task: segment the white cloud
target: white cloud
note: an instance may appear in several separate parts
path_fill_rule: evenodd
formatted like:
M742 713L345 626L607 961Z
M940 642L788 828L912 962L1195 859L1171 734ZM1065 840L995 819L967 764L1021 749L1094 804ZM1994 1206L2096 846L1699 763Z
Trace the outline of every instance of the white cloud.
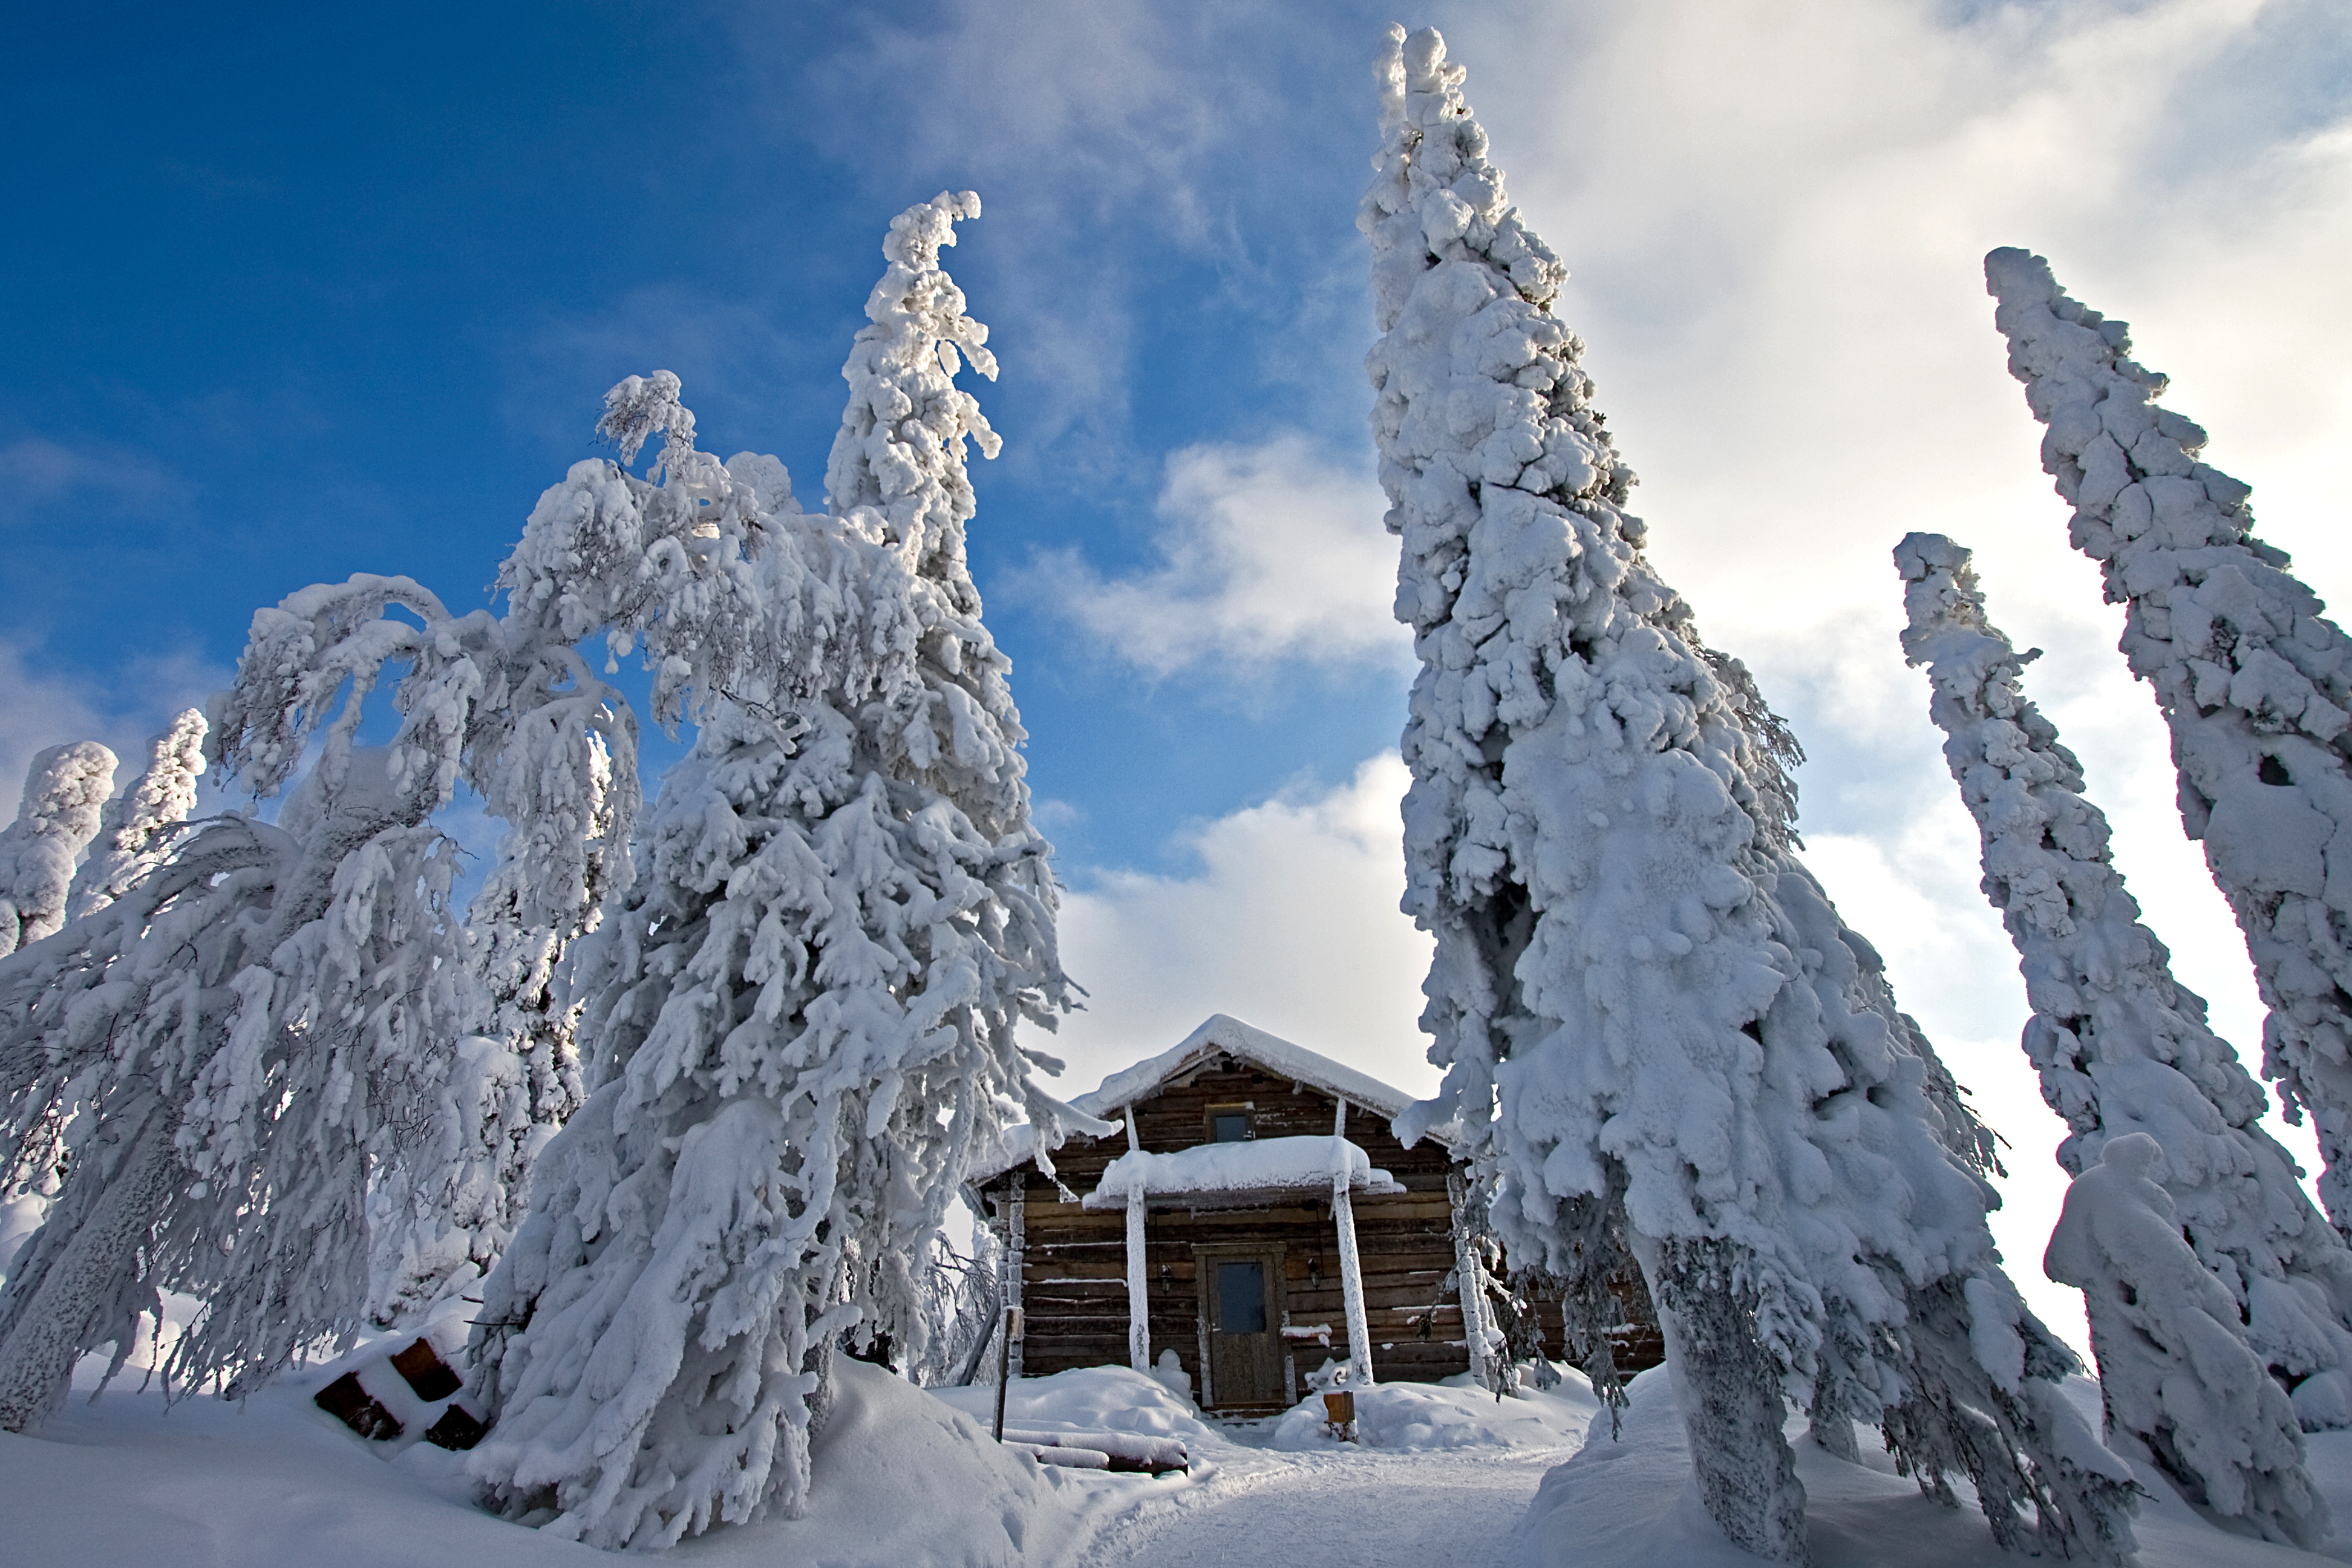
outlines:
M150 458L111 446L68 447L44 437L27 437L0 447L0 489L9 495L20 518L26 522L46 519L54 525L79 526L124 517L151 518L163 510L173 494L185 487Z
M1169 1048L1213 1013L1227 1013L1365 1071L1417 1096L1433 1091L1437 1080L1415 1023L1432 945L1398 910L1404 883L1398 808L1407 778L1402 762L1391 752L1362 763L1349 783L1327 792L1293 792L1203 825L1184 836L1200 868L1185 878L1110 870L1066 898L1060 926L1064 966L1091 994L1087 1010L1066 1020L1052 1049L1070 1063L1057 1091L1066 1096L1090 1089L1108 1073Z
M34 756L50 746L93 739L109 746L118 755L117 784L126 784L144 763L146 743L180 710L201 703L211 691L227 683L228 674L189 654L134 659L120 679L109 682L51 672L27 658L27 649L0 636L0 826L15 817L26 772Z
M1155 512L1166 526L1157 542L1162 563L1139 574L1106 579L1075 552L1047 554L1016 579L1020 591L1049 599L1112 654L1156 676L1202 664L1231 672L1287 658L1330 665L1380 658L1402 663L1410 658L1410 635L1391 618L1396 546L1377 523L1387 504L1370 474L1334 462L1293 431L1253 446L1198 445L1171 454Z

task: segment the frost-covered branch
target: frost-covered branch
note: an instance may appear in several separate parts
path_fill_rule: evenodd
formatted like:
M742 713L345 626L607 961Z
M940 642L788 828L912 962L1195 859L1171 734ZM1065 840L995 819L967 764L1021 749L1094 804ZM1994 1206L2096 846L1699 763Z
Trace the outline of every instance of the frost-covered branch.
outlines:
M1947 1474L1968 1477L2003 1542L2021 1542L2021 1508L2053 1547L2107 1559L2128 1550L2129 1478L2055 1395L2074 1358L2022 1310L1986 1229L1988 1142L1885 983L1882 965L1792 855L1790 738L1736 664L1710 652L1643 552L1644 526L1625 510L1633 478L1595 408L1578 340L1551 311L1565 270L1511 206L1437 34L1397 32L1383 74L1386 146L1359 222L1370 240L1381 340L1368 358L1389 525L1402 543L1396 615L1412 626L1422 663L1402 748L1414 778L1403 808L1409 910L1437 943L1423 1021L1446 1078L1439 1097L1399 1119L1407 1137L1458 1116L1495 1179L1494 1220L1517 1261L1569 1276L1592 1257L1591 1205L1622 1191L1629 1240L1663 1311L1702 1500L1736 1542L1769 1558L1803 1557L1803 1492L1780 1431L1786 1400L1876 1422L1929 1492L1950 1496Z
M2127 608L2121 647L2135 675L2149 683L2169 726L2184 829L2203 844L2207 863L2245 935L2267 1016L2263 1065L2293 1117L2312 1112L2325 1163L2319 1192L2338 1228L2352 1234L2352 638L2325 616L2321 599L2288 572L2289 557L2252 535L2247 486L2196 459L2206 433L2184 417L2154 405L2167 379L2130 361L2127 330L2064 295L2043 258L2006 247L1986 257L1986 275L2013 373L2044 433L2042 464L2074 510L2069 537L2103 568L2106 598Z

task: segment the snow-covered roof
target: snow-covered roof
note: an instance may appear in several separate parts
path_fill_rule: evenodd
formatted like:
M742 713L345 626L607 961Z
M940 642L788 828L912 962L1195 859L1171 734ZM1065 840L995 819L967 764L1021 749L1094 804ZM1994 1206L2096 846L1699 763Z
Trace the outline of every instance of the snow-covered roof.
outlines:
M1081 1201L1087 1209L1120 1209L1139 1189L1148 1199L1238 1199L1283 1193L1329 1193L1343 1168L1351 1191L1376 1194L1404 1192L1388 1172L1373 1167L1365 1150L1347 1139L1329 1135L1301 1135L1247 1141L1205 1143L1170 1152L1130 1151L1110 1163L1096 1189Z
M1392 1118L1412 1101L1405 1093L1332 1059L1223 1014L1212 1016L1181 1043L1164 1053L1108 1076L1096 1090L1071 1102L1079 1110L1098 1117L1119 1117L1125 1105L1151 1095L1162 1085L1214 1054L1224 1053L1377 1112L1384 1119Z
M1108 1076L1097 1089L1071 1100L1069 1107L1086 1116L1110 1122L1123 1117L1126 1106L1157 1092L1161 1086L1220 1054L1249 1062L1390 1121L1413 1101L1402 1091L1332 1059L1223 1014L1213 1015L1175 1047ZM1013 1128L990 1155L975 1160L967 1180L982 1184L1035 1156L1034 1130L1024 1125ZM1426 1131L1423 1136L1449 1149L1454 1147L1461 1129L1452 1121Z

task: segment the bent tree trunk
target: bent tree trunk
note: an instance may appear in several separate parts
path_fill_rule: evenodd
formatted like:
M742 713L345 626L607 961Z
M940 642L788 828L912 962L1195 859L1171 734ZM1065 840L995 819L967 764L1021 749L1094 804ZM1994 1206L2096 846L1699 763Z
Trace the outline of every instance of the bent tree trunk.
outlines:
M22 1254L22 1263L0 1301L0 1429L22 1433L57 1413L68 1394L74 1364L104 1333L129 1288L136 1289L139 1244L152 1227L170 1194L174 1164L170 1117L159 1102L140 1122L114 1162L104 1163L101 1151L84 1151L82 1180L104 1182L103 1190L88 1205L69 1204L70 1189Z

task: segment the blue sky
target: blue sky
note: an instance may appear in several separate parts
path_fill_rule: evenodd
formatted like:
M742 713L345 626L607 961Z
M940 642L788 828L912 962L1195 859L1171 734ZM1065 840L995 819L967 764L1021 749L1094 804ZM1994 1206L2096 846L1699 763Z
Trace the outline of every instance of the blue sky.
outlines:
M972 558L1028 723L1040 816L1063 850L1066 957L1094 1001L1065 1031L1076 1089L1225 1009L1417 1089L1430 1081L1412 1022L1425 948L1399 917L1395 761L1411 650L1385 614L1393 569L1364 425L1370 312L1355 210L1377 140L1370 69L1385 6L945 0L933 5L68 6L15 17L0 82L12 113L0 312L0 778L46 743L95 735L124 751L227 676L252 611L310 582L393 570L473 605L540 491L583 456L602 390L627 373L677 371L709 449L774 451L813 499L844 395L838 374L893 213L943 188L976 188L987 206L949 258L1004 369L979 395L1006 449L978 470ZM2136 325L2141 359L2174 375L2171 404L2214 432L2210 458L2254 484L2263 529L2325 596L2351 592L2352 255L2352 16L2336 0L1493 1L1404 16L1444 27L1516 199L1575 273L1562 303L1631 462L1660 566L1800 729L1811 859L1853 921L1887 952L1897 987L2018 1151L2003 1237L2028 1286L2057 1199L2048 1118L2014 1045L2024 1005L2006 942L1976 890L1973 832L1941 767L1920 677L1901 665L1890 546L1915 527L1975 545L1998 620L2049 654L2028 673L2117 825L2118 858L2181 970L2243 1048L2260 1035L2241 944L2178 825L2160 724L2112 650L2118 623L2064 531L1980 289L1979 257L1999 243L2042 249L2075 294Z

